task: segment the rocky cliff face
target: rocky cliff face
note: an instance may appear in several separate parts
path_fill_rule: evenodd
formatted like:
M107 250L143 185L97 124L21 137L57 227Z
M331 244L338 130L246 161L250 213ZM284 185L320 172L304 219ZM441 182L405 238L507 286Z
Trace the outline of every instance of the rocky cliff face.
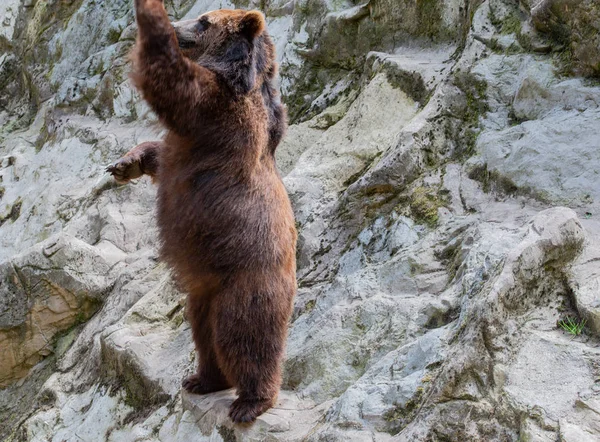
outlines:
M265 10L281 61L281 87L292 120L286 140L279 148L278 161L294 205L300 237L298 255L299 292L290 329L284 383L279 404L249 428L233 427L225 415L232 391L201 397L180 392L180 380L195 368L190 329L183 316L183 300L157 256L153 187L147 178L120 188L104 173L105 166L138 143L160 137L160 129L127 80L127 54L136 36L131 0L7 0L0 5L0 361L0 434L8 441L299 441L594 441L600 439L600 221L600 11L595 0L304 0L286 1L171 0L166 2L174 20L222 7L258 7ZM559 325L568 318L586 327L581 335L569 334Z

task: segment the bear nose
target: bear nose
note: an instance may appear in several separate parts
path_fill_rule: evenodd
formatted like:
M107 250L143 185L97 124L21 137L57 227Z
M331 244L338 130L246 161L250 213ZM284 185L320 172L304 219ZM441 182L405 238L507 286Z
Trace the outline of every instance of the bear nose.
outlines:
M195 29L196 20L188 20L184 21L171 23L172 28L173 28L180 47L185 49L193 47L196 43L196 39L197 35Z

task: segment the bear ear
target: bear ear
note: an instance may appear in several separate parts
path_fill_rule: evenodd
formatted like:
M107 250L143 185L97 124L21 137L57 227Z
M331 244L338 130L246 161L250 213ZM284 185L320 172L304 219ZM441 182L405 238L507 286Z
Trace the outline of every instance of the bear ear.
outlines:
M240 22L240 32L244 34L247 38L251 40L257 37L264 31L266 26L265 21L264 15L260 11L256 10L251 10L246 13Z

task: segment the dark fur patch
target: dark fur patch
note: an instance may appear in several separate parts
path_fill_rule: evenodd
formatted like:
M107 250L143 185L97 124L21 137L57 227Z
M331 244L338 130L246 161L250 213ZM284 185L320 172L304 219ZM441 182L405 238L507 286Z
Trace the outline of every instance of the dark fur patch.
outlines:
M238 36L229 43L220 64L221 66L226 67L222 71L233 90L236 95L243 95L249 93L254 87L256 82L257 72L255 60L255 55L256 49L253 43L241 36Z
M269 83L265 82L261 90L264 102L269 112L269 152L273 155L282 138L285 133L286 125L286 116L285 109L280 101L279 97L276 92Z
M260 35L264 31L265 23L263 15L258 11L248 11L245 15L241 20L239 25L240 33L250 40L254 39Z

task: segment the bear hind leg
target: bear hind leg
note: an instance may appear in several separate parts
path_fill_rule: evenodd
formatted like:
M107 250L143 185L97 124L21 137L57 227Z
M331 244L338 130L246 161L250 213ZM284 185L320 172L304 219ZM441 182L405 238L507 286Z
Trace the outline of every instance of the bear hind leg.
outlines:
M227 380L218 365L215 351L213 345L213 338L212 325L209 320L210 303L209 299L199 300L190 295L188 299L188 315L192 329L192 333L199 359L198 368L198 372L186 378L182 383L183 388L189 392L195 394L206 394L231 388L231 384Z
M231 405L229 415L234 423L250 423L275 404L281 383L281 366L287 332L288 314L291 310L291 299L286 296L280 297L278 293L252 290L252 288L244 287L245 283L241 282L235 287L230 287L218 296L219 301L216 305L211 322L215 325L215 348L220 366L227 377L237 389L238 397Z

